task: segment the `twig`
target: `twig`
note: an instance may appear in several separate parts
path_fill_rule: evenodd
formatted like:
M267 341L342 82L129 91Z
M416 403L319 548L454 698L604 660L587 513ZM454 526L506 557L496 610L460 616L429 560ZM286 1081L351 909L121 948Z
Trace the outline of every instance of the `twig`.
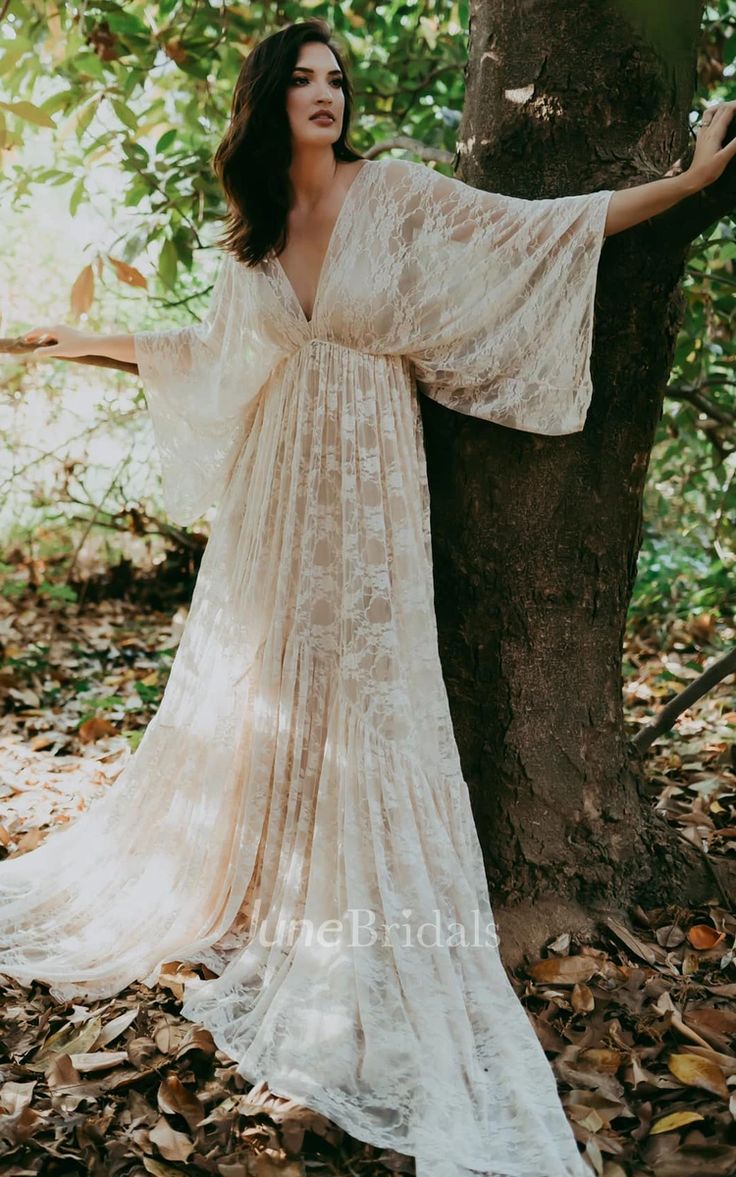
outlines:
M107 491L100 503L94 505L92 517L88 521L73 553L64 583L69 585L77 564L80 552L98 518L100 513L103 509L102 504L115 485L119 473L130 459L129 455L125 454L116 468Z
M638 752L645 752L658 736L671 729L679 715L725 678L736 672L736 646L711 665L695 680L665 705L653 720L640 730L631 742Z
M677 385L670 385L666 390L666 395L673 399L690 403L696 408L721 424L733 426L736 422L736 415L702 395L703 384L697 386Z
M453 153L444 149L432 147L410 136L400 135L383 140L374 144L363 153L365 159L371 159L383 152L394 148L412 151L422 159L452 165L455 157Z

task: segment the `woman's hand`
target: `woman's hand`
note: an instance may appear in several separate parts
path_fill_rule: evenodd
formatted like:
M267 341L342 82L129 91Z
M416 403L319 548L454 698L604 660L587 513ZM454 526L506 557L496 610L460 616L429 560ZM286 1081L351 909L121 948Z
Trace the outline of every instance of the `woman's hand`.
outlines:
M44 344L34 348L32 354L42 356L56 356L62 358L74 358L94 354L93 338L91 334L77 330L64 324L58 324L53 326L33 328L21 337L24 342ZM49 343L42 343L47 339Z
M736 110L736 100L714 104L704 112L701 124L696 136L696 147L691 163L686 172L697 184L699 188L705 187L719 178L728 164L736 155L736 136L732 137L730 142L722 146L727 130Z

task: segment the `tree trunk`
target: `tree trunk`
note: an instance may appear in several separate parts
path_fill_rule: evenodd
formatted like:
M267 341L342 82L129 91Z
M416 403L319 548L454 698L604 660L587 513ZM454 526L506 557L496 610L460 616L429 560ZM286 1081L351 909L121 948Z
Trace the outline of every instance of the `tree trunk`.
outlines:
M711 868L652 811L638 789L642 766L624 731L621 661L625 625L641 539L643 487L683 309L680 285L688 242L734 202L733 167L717 186L642 225L606 240L600 261L592 374L596 389L583 433L559 437L532 435L461 415L421 398L431 497L436 606L443 666L458 743L484 852L505 962L512 966L562 930L591 930L602 912L625 911L630 902L662 902L687 888L692 902L717 893ZM531 198L624 187L662 177L686 149L702 4L690 3L661 33L641 3L625 9L571 0L509 6L498 0L480 0L472 5L466 104L459 137L457 177L480 188ZM635 11L642 22L639 30L626 22Z

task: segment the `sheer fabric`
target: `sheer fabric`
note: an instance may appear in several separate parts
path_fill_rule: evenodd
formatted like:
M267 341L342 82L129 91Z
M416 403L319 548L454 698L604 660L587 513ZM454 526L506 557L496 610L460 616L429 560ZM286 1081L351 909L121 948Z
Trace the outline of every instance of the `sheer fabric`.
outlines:
M59 999L110 996L135 979L153 984L166 961L202 962L219 975L187 983L182 1013L209 1029L243 1074L326 1114L358 1138L415 1156L418 1177L581 1177L588 1173L560 1103L552 1070L501 964L479 843L455 744L438 654L433 601L428 495L418 391L466 413L550 435L582 429L591 393L589 362L596 272L610 191L532 202L480 191L405 160L364 161L349 187L328 247L310 321L276 257L251 269L224 258L204 325L136 335L137 356L161 455L167 510L185 524L216 500L219 505L162 705L117 781L76 823L24 856L0 864L0 970L22 981L46 980Z

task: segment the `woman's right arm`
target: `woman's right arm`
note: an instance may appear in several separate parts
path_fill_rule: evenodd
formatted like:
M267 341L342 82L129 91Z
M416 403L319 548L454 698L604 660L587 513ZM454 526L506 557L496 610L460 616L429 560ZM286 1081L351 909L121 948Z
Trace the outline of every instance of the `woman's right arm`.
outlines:
M135 336L131 334L101 335L80 331L62 323L47 327L37 327L25 333L21 338L26 342L40 344L34 349L32 354L40 356L55 356L61 358L78 358L82 356L101 356L132 363L136 363L135 344Z

